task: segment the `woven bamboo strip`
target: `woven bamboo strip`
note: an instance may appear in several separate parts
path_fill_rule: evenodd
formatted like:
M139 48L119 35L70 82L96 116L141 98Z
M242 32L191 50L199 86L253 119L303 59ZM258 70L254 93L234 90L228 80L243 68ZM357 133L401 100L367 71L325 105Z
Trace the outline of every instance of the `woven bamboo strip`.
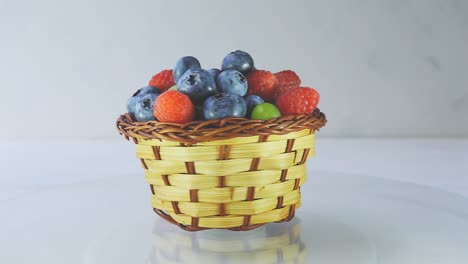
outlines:
M201 189L198 192L198 202L205 202L226 203L246 200L248 189L247 187L225 187L223 188ZM254 199L266 198L282 196L293 190L295 184L295 180L286 180L288 181L266 185L255 189ZM190 195L188 190L186 189L173 186L158 186L154 188L154 195L158 200L173 201L190 201ZM300 187L306 179L305 173L300 179Z
M260 161L258 168L260 170L268 169L271 170L280 170L287 169L292 166L295 165L295 160L296 154L292 152L291 153L287 153L279 154L274 156L263 158Z
M180 142L186 144L191 144L219 140L224 140L239 137L282 134L281 135L299 131L304 129L319 130L327 121L325 116L319 109L315 109L311 114L294 116L289 116L267 120L252 120L244 118L228 118L215 120L201 121L196 121L185 124L164 123L156 121L140 122L136 122L129 114L121 115L117 121L116 126L120 133L127 137L131 137L137 139L155 139Z
M154 139L149 139L141 138L141 137L137 139L137 144L135 145L153 146L180 146L180 143L175 141L164 140Z
M281 176L281 170L262 170L264 171L243 172L232 175L226 176L226 185L231 187L244 186L261 186L274 183L280 180ZM290 179L301 178L306 174L305 165L298 165L288 169L288 174L286 179Z
M281 174L281 170L265 170L263 171L256 171L241 173L225 176L225 186L236 187L262 186L279 181ZM193 189L207 189L219 186L219 181L218 176L197 175L187 174L175 174L167 176L171 185L182 188ZM155 185L165 185L160 175L155 176L151 175L146 177L147 183Z
M279 209L272 210L261 214L253 215L251 217L250 223L253 224L260 224L275 221L279 221L285 218L289 215L291 209L290 208L290 207L294 208L291 210L294 210L295 206L291 205L286 207Z
M158 174L163 175L179 173L183 173L186 172L186 167L184 162L182 161L174 161L164 160L166 161L158 160L146 160L145 158L145 162L148 167L148 169Z
M224 140L220 140L204 142L200 142L195 145L199 146L207 146L230 145L237 145L242 144L255 143L259 141L259 136L251 136L247 137L241 137L228 139ZM304 130L288 133L290 134L276 135L271 135L268 137L268 141L277 141L284 140L301 137L311 134L311 129L304 129ZM181 144L175 141L171 141L163 140L163 141L156 139L150 139L138 138L138 145L153 146L178 146Z
M306 136L296 138L295 141L294 145L292 149L293 150L304 149L308 148L312 148L314 147L315 139L315 134L311 134Z
M219 185L219 176L224 176L226 186L233 187L238 187L261 186L277 182L281 179L282 170L264 170L260 171L254 171L242 172L226 176L222 175L204 175L182 174L176 174L168 175L168 180L171 186L189 189L205 189L214 188ZM294 179L303 177L306 172L305 164L294 166L289 168L286 180ZM157 174L149 170L145 170L145 178L148 184L160 186L160 185L164 186L165 185L161 174Z
M234 201L242 201L246 199L248 191L248 187L226 187L228 188L223 188L205 189L199 190L198 195L199 202L209 202L224 203L228 203Z
M226 203L225 208L225 213L229 215L248 215L259 214L274 209L277 205L277 198L267 198L265 199L261 199L250 201L245 201ZM179 202L178 207L181 214L197 217L215 216L220 214L220 208L218 203L198 202ZM167 212L173 212L173 208L170 201L160 200L156 196L152 196L152 206ZM283 206L286 206L298 203L300 199L300 195L298 190L297 190L284 194Z
M219 146L215 145L195 145L190 147L170 146L164 146L160 147L161 160L182 161L200 161L213 160L213 158L219 156ZM284 152L287 142L285 139L280 141L270 141L258 143L253 143L233 145L230 150L230 159L255 158L259 158L273 156ZM292 150L312 148L314 144L314 133L303 137L297 138ZM136 149L137 157L144 159L155 159L152 146L137 144Z
M230 175L242 172L249 171L250 167L252 163L252 159L234 159L230 160L195 161L196 174L211 175ZM262 158L258 166L258 170L283 170L295 165L300 161L304 150L299 150L295 152L279 154L271 157ZM163 175L185 173L186 171L186 165L184 161L161 160L156 160L144 159L145 163L153 173ZM308 156L313 156L314 152L311 149Z
M233 216L229 215L227 216L205 217L199 219L199 226L207 228L230 228L235 227L242 226L244 222L244 216ZM298 208L300 204L298 205L292 205L283 208L277 209L272 210L267 212L256 215L251 215L251 224L259 224L279 221L286 218L291 210L291 206L294 208ZM176 220L176 221L185 225L191 225L192 217L185 215L169 213L172 218Z

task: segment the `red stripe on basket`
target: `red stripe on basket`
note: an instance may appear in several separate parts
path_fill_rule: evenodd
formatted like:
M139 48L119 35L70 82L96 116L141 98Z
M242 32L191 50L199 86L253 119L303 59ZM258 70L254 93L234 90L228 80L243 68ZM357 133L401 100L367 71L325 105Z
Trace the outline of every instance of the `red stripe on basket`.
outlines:
M254 199L255 191L255 187L248 187L247 195L246 199L248 200L246 201L252 201Z
M171 183L169 181L169 176L165 175L161 175L162 180L163 178L164 185L169 186L171 186Z
M251 216L249 215L245 215L244 218L243 226L249 226L250 224Z
M161 175L163 181L166 186L171 186L171 185L168 179L168 175Z
M306 162L308 155L310 151L310 149L305 149L302 156L300 163L300 164L304 164Z
M277 198L278 200L277 204L276 209L279 209L283 207L284 198L285 197L281 196ZM285 182L288 171L288 169L283 169L281 173L280 182Z
M187 173L192 174L196 174L194 162L185 162L186 169Z
M140 161L144 169L148 169L148 167L145 161L143 160L145 159L140 159Z
M221 216L225 216L226 214L225 204L224 203L220 203L219 206L219 211L220 211L219 215Z
M157 160L161 160L160 151L160 147L158 146L152 146L153 154L154 154L154 158Z
M283 202L284 198L285 197L281 196L277 198L278 200L277 204L276 209L279 209L283 207Z
M218 182L219 180L218 187L219 187L221 188L226 186L225 183L225 176L222 176L218 177Z
M219 159L224 160L230 159L229 158L231 149L231 145L220 145L219 148Z
M260 163L260 158L253 158L251 163L250 170L251 171L256 171L258 169L259 161Z
M293 139L288 139L287 141L287 145L285 151L287 153L291 152L292 149L295 142L295 141L294 137Z
M251 163L250 170L251 171L256 171L258 168L260 160L260 158L253 158ZM264 142L268 139L268 135L260 135L259 138L258 142Z
M192 227L196 228L198 227L199 219L198 217L192 217L191 226Z
M180 211L178 206L178 202L174 201L171 201L172 206L174 211L176 214L180 214Z
M288 169L283 169L285 170L282 170L281 174L280 181L283 182L285 181L288 173Z
M290 206L289 214L288 215L287 219L289 219L289 220L293 218L295 213L295 206L294 204Z
M298 190L300 182L300 179L298 178L296 179L295 180L295 184L293 190Z
M198 202L198 189L194 189L190 190L190 201L193 202Z

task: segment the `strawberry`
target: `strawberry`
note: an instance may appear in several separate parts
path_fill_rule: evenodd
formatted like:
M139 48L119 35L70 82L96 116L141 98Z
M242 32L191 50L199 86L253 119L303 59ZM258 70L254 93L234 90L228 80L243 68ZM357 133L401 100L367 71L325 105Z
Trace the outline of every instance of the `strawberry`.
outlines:
M294 71L290 70L285 70L274 74L278 81L276 86L275 88L274 97L276 98L282 93L290 89L300 87L301 81L299 77Z
M284 92L285 93L280 94L276 101L276 104L280 111L283 116L296 115L305 114L309 114L313 112L316 108L318 104L319 100L319 93L315 89L307 87L299 87L297 88L293 88Z
M160 72L153 76L151 80L149 82L149 86L155 87L164 92L174 85L175 85L175 83L173 79L173 70L171 69L169 70L164 70Z
M195 109L193 104L188 96L180 92L174 90L170 90L163 93L156 98L154 105L154 115L159 121L163 122L167 122L183 124L193 120L195 115Z
M275 75L268 71L262 70L255 70L248 73L246 77L248 82L248 88L247 95L257 95L266 101L271 101L274 97L274 89L277 83L277 79L276 79Z

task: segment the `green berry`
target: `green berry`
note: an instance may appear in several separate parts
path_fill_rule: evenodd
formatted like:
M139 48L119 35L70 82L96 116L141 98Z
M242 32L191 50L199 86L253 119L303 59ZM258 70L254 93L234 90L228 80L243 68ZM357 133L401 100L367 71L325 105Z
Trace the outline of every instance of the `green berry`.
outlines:
M174 85L167 90L176 90L176 92L178 88L177 85Z
M281 117L281 113L280 112L276 106L270 103L261 103L256 106L253 110L251 115L251 119L253 119L268 120L272 118Z

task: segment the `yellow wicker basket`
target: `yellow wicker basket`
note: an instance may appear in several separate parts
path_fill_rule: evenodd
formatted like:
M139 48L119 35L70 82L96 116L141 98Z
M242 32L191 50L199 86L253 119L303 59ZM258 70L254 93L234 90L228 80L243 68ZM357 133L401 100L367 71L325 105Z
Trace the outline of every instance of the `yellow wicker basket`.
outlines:
M317 108L312 114L277 118L265 121L240 118L228 118L219 120L195 121L183 125L156 121L136 122L127 114L120 116L117 121L117 130L128 139L132 138L136 146L136 152L145 172L145 178L150 186L152 194L152 205L156 213L164 219L188 231L196 231L206 229L228 229L238 231L249 230L271 222L289 221L294 217L295 211L300 205L300 187L306 179L306 159L314 154L314 133L326 124L326 119L323 113Z

